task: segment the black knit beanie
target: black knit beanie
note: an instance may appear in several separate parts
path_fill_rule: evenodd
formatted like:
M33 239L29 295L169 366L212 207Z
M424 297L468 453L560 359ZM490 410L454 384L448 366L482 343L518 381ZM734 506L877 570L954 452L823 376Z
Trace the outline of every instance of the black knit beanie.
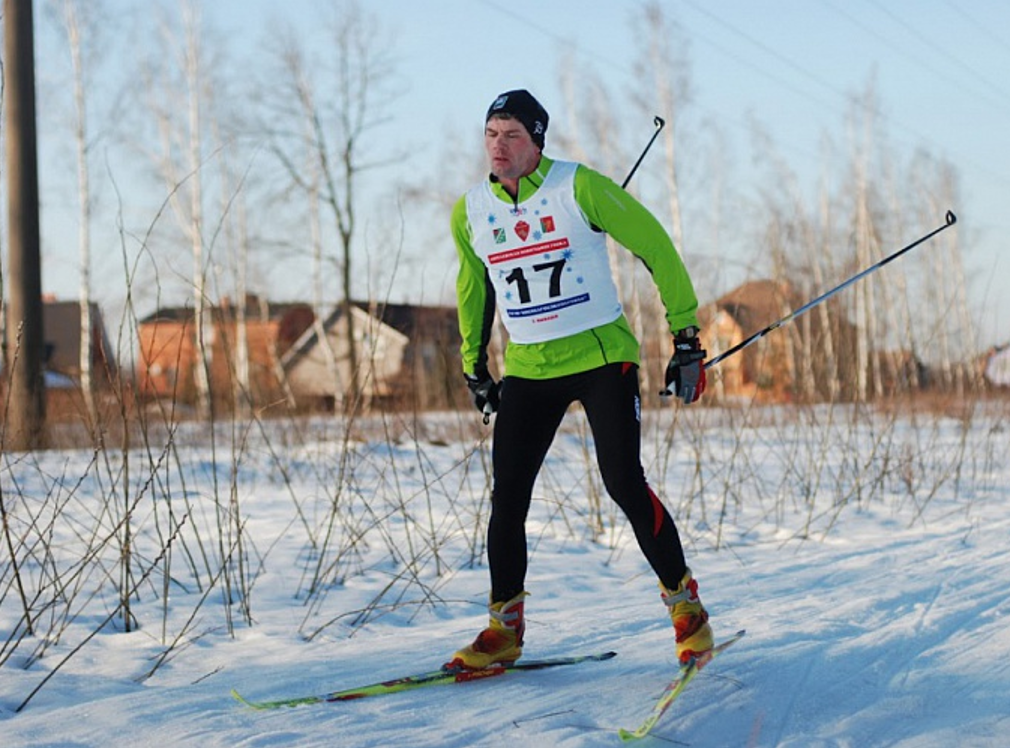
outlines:
M485 124L495 114L507 114L520 121L528 131L533 142L542 150L544 146L544 142L549 120L548 114L541 104L526 89L517 89L500 94L489 107L485 119Z

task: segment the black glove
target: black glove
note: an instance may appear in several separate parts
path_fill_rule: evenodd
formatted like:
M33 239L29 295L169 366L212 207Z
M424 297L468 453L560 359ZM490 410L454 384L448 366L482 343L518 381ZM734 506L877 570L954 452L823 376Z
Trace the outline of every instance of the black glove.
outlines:
M674 341L674 353L667 367L665 378L666 388L660 396L674 395L686 404L690 404L698 400L706 387L706 374L703 363L707 353L702 347L693 329L690 335L678 333Z
M485 367L476 371L473 375L464 373L468 387L471 391L476 408L484 414L484 424L488 423L491 414L497 412L500 402L500 382L495 382Z

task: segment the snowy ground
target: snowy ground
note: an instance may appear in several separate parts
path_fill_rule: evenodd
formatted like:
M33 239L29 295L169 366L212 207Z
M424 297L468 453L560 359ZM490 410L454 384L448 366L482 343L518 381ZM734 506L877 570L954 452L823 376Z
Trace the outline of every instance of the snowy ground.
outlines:
M637 726L675 668L672 633L654 581L628 530L605 499L600 506L601 533L592 531L598 482L587 462L580 418L571 413L544 470L531 519L527 658L617 650L615 660L345 703L256 713L231 700L230 688L260 699L324 692L436 667L483 625L487 578L481 551L488 444L461 434L456 415L417 424L375 425L349 441L337 429L248 435L247 443L223 433L214 447L187 447L163 461L158 446L123 457L66 451L2 459L2 489L14 543L0 553L0 740L4 746L100 746L124 740L159 746L499 746L598 746L619 744L616 728ZM1010 556L1010 419L1004 402L968 416L857 414L850 410L722 412L711 409L665 414L646 431L647 472L676 515L718 637L746 627L749 635L702 674L643 744L703 746L1003 746L1010 736ZM125 634L117 610L118 544L101 540L122 532L122 495L132 496L133 610L140 629ZM34 635L25 635L16 566L38 621ZM188 517L169 545L171 518Z

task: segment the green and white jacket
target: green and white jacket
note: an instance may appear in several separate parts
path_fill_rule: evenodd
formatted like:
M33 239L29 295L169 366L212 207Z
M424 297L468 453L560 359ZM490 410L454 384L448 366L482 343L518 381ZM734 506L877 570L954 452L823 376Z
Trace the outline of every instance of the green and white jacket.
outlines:
M551 160L543 155L536 170L519 181L519 195L515 200L491 177L464 194L453 207L451 227L460 262L457 289L463 370L469 374L486 365L486 351L497 306L509 336L503 374L532 379L548 379L590 370L612 362L639 363L639 345L623 315L608 260L605 235L609 235L643 261L656 283L671 332L697 325L697 299L689 276L666 230L646 208L610 179L581 164Z

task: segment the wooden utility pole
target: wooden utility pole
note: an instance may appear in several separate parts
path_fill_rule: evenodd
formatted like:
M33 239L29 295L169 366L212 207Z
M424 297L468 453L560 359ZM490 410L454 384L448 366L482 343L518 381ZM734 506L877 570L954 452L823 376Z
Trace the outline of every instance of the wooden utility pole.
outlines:
M5 450L27 451L45 446L45 387L43 373L43 353L44 349L37 160L32 0L3 0L4 63L3 69L9 240L9 297L7 305L7 344L5 368L8 375L9 388L3 444Z

